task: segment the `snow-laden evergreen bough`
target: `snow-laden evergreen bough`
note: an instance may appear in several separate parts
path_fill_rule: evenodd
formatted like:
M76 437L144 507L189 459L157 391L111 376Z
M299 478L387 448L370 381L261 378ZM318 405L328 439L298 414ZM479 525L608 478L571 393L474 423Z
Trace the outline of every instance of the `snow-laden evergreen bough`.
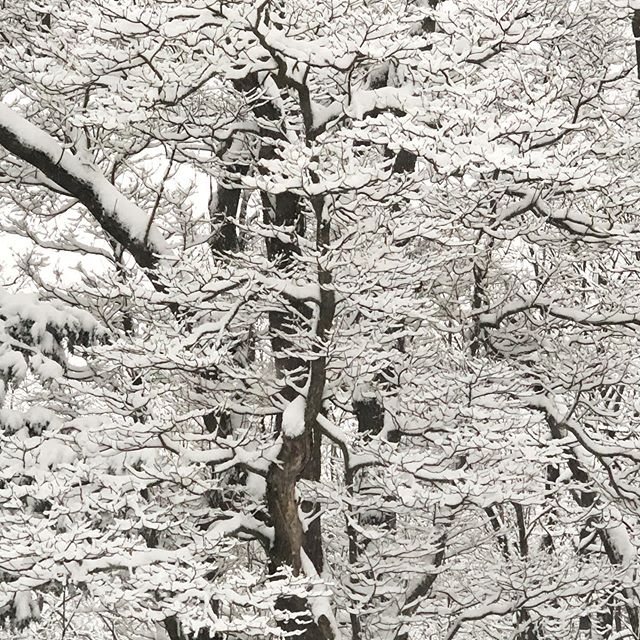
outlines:
M640 638L637 542L639 534L640 308L637 159L640 136L635 35L640 36L640 7L622 2L517 0L321 1L91 0L5 1L0 9L0 227L5 245L22 247L19 257L5 255L0 298L0 519L0 604L6 637L202 640L297 637L309 640Z

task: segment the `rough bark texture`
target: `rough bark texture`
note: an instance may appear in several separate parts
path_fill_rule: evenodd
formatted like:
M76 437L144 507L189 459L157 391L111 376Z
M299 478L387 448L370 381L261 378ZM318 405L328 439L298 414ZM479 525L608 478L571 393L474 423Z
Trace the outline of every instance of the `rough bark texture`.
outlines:
M274 530L274 541L269 553L270 572L277 577L279 570L286 569L298 576L302 571L302 551L306 552L316 569L322 569L322 549L321 526L319 516L309 527L305 535L299 511L300 506L295 486L302 477L312 480L320 479L320 436L315 424L320 408L325 379L314 375L314 366L300 357L291 355L295 350L296 335L310 321L311 311L303 302L288 301L289 309L275 310L269 313L272 346L276 368L284 383L280 396L288 403L298 395L293 386L302 387L309 381L309 388L302 435L295 438L281 432L282 443L277 463L270 466L266 480L266 503L269 520ZM301 198L296 194L286 192L275 195L262 194L264 222L289 234L288 239L281 236L267 238L266 243L267 257L272 261L278 272L286 275L293 267L300 250L295 241L295 235L305 235L305 223ZM282 613L281 627L284 631L294 633L306 640L323 640L331 635L326 619L314 620L307 599L296 596L283 594L277 601L276 606ZM273 122L278 121L280 113L272 103L262 103L254 109L257 116ZM258 86L257 76L250 76L237 83L242 90L249 91ZM260 149L260 158L271 159L275 157L275 148L265 142ZM277 133L265 129L262 133L265 139L278 137ZM282 432L282 416L276 420L276 430ZM307 508L315 509L315 505L306 504Z
M209 214L213 231L210 246L214 254L234 253L241 249L241 239L238 232L239 212L242 192L239 186L218 184L211 195L209 206ZM248 167L241 165L233 165L229 170L230 175L236 178L246 175Z

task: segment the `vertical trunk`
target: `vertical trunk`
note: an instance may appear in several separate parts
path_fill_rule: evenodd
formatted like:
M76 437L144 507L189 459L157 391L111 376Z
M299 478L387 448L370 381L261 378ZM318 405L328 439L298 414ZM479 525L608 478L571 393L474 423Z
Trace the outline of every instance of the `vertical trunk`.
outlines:
M266 499L268 512L274 529L274 540L270 555L270 572L275 575L281 569L290 569L294 576L302 572L302 553L304 541L304 534L295 487L309 464L313 447L312 432L305 423L301 436L291 437L282 432L282 416L278 416L276 428L283 438L277 464L272 464L267 475ZM271 311L269 315L272 346L276 361L276 368L286 385L280 394L287 403L293 401L297 394L292 385L303 387L308 371L307 364L300 358L295 356L295 344L300 315L304 318L309 315L304 305L293 303L292 311ZM276 606L283 614L281 625L284 631L298 634L306 640L319 640L323 636L314 620L306 600L296 595L283 595L278 598ZM278 227L295 228L300 212L299 198L293 194L283 193L274 197L275 203L272 208L269 196L263 195L265 222ZM277 238L267 238L267 255L275 264L279 272L287 274L299 249L294 243Z
M313 564L318 574L322 573L324 561L323 552L321 518L319 505L311 500L304 500L301 506L303 512L308 522L306 529L304 543L304 551ZM301 475L303 479L319 483L321 476L322 461L321 452L321 436L318 429L314 427L311 433L310 457Z
M209 204L209 212L213 233L209 243L212 253L216 256L237 252L241 247L236 225L237 216L241 193L239 188L231 186L217 185L215 192L212 188ZM170 640L222 640L223 635L219 633L212 634L207 628L200 629L197 634L186 634L177 616L171 616L163 622ZM226 412L213 411L203 416L204 425L207 432L216 437L225 438L232 434L231 416ZM229 488L233 491L233 485L237 485L239 481L235 469L226 473L229 481L224 483L226 490L211 491L209 495L209 505L215 509L224 509L230 506ZM209 603L214 613L218 614L220 609L220 601L213 599ZM232 166L232 173L243 175L246 173L246 167ZM209 580L214 580L220 573L215 569L205 577ZM211 473L215 474L215 466L211 464Z
M502 511L490 506L484 509L496 537L496 541L501 554L506 562L510 564L513 559L512 555L515 551L522 558L526 558L529 553L523 507L515 502L513 506L516 515L517 531L517 543L511 544L505 530ZM533 621L527 609L519 608L514 613L516 629L515 640L539 640L545 636L539 624Z
M392 362L374 378L375 390L363 393L353 400L352 405L358 425L358 431L366 440L382 435L385 429L385 409L382 392L397 387L397 374ZM394 531L397 525L397 516L393 510L383 508L363 514L350 514L349 517L359 520L361 524L374 524ZM397 175L414 172L417 161L417 155L401 148L396 154L385 148L384 155L389 159L393 158L393 173ZM349 563L356 564L371 540L359 534L354 526L347 522L347 534L349 541ZM390 85L390 63L385 63L370 73L367 84L370 89L378 89ZM355 473L348 470L344 481L350 493L367 491L366 469ZM350 618L353 640L360 640L362 633L362 617L356 613L351 613ZM384 435L389 442L400 442L401 434L397 429L390 429ZM434 31L435 22L426 20L419 27L426 33ZM403 338L398 338L395 347L402 353L405 347ZM364 576L369 579L375 579L372 569L368 570ZM398 328L403 329L401 325L389 328L388 333L393 334ZM439 0L429 0L430 6L435 7Z
M580 543L579 553L586 555L592 552L591 546L598 537L611 565L620 565L622 560L607 529L600 526L595 516L588 516L580 532ZM568 459L567 464L574 480L585 488L571 492L575 502L586 510L593 509L599 495L588 487L594 484L589 474L580 461L574 446L567 448ZM633 588L621 586L620 593L624 609L634 638L640 637L640 617L637 602L637 597ZM546 411L546 419L553 439L561 439L564 434L560 424ZM615 611L615 607L610 607L609 611L604 613L599 621L601 625L611 627L619 617L619 612ZM585 630L592 628L593 622L590 617L584 616L580 621L580 628ZM609 600L613 601L614 593Z
M276 420L276 430L281 433L282 443L277 462L269 467L266 480L266 504L268 515L274 530L274 540L269 555L269 568L275 579L282 568L298 576L302 569L302 553L305 537L299 513L296 492L297 481L302 477L313 455L319 456L319 446L313 442L313 425L307 424L306 417L303 433L297 437L290 437L282 431L282 415ZM310 318L308 308L304 304L291 302L291 310L269 311L269 323L276 370L285 384L281 394L284 401L291 402L297 394L294 387L303 387L308 374L308 364L295 354L296 336L302 320ZM288 191L275 195L261 193L264 223L280 229L284 234L266 239L267 256L277 271L285 277L294 265L296 255L301 254L291 230L304 236L304 220L299 196ZM325 636L311 613L307 599L296 595L282 594L275 605L282 613L280 625L283 630L309 640L322 640ZM278 107L271 101L260 101L254 105L253 112L258 121L275 124L272 128L268 123L258 133L263 141L259 151L259 159L274 159L277 152L270 140L281 138L282 116ZM261 84L257 74L252 73L234 82L236 89L250 96L261 88ZM318 476L319 461L318 457L306 473L313 477ZM317 525L313 525L314 536L318 535ZM223 237L234 241L226 232Z
M322 570L323 559L320 517L316 515L305 533L300 516L296 488L297 482L302 478L319 481L321 468L321 449L320 434L316 424L317 416L321 409L325 380L325 361L321 356L310 363L295 355L297 336L301 327L306 332L311 318L309 308L303 303L289 302L292 310L272 311L269 315L272 345L277 370L285 383L281 396L289 403L298 395L294 388L308 387L304 416L304 427L300 436L292 437L282 431L282 415L278 418L276 426L282 437L282 444L277 463L271 466L267 475L267 507L274 530L274 542L271 550L270 571L274 574L286 567L295 575L302 573L302 553L306 553L318 572ZM326 618L315 620L307 599L296 595L285 595L278 598L277 607L283 612L282 628L307 640L323 640L332 634ZM289 232L293 230L300 236L305 232L304 218L299 196L286 192L272 197L262 194L265 222ZM294 239L267 238L267 256L285 276L295 266L295 256L301 253ZM333 320L333 302L327 303L327 294L332 302L332 294L322 291L316 337L321 342ZM310 500L300 506L303 511L315 511L316 507ZM319 284L327 283L327 276L320 270L318 274ZM320 245L325 232L319 226L317 237ZM267 158L272 150L264 148L261 153Z
M237 226L241 195L241 190L238 185L218 184L214 192L213 185L209 205L209 213L212 229L212 236L209 242L213 255L237 252L241 247L241 242ZM230 173L236 180L247 174L247 167L242 165L233 165L230 169Z
M290 567L294 575L299 575L302 567L301 553L303 540L303 531L298 512L298 505L295 493L295 485L303 470L309 455L309 438L304 434L297 438L284 437L278 460L280 464L271 466L267 479L267 503L274 530L274 540L271 552L271 571L275 572L284 566Z
M632 31L635 41L636 60L637 74L638 79L640 79L640 9L634 9L632 16ZM640 90L637 95L640 97Z

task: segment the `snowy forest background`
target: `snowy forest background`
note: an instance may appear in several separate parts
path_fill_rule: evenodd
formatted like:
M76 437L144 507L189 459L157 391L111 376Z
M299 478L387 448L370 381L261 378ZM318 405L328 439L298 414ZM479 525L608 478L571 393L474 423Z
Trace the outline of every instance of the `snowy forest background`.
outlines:
M48 640L240 640L293 637L309 640L517 640L640 638L640 105L638 73L640 2L600 0L5 0L0 3L0 492L0 637Z

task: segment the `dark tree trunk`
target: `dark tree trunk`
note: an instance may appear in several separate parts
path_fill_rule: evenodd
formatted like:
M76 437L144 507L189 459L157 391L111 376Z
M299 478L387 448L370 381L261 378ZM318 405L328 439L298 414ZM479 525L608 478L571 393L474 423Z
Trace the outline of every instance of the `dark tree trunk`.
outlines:
M277 463L270 466L266 480L266 498L268 517L274 529L274 540L270 553L270 571L276 580L280 569L290 570L295 576L303 573L302 552L306 553L316 570L321 570L323 560L320 516L316 515L305 534L298 509L315 511L316 505L309 501L300 505L296 495L296 486L299 479L319 480L321 467L321 447L320 434L316 424L324 389L324 377L318 375L317 360L310 362L293 354L299 350L297 335L310 329L311 312L306 304L293 300L287 300L288 309L270 311L269 316L272 349L274 353L276 369L285 384L280 394L285 402L291 402L298 394L294 387L303 387L309 381L304 418L304 426L302 434L294 438L282 432L282 415L276 420L276 430L281 433L282 443ZM294 237L305 235L304 213L300 196L289 192L272 195L262 194L264 223L280 229L283 233L266 241L267 256L277 272L285 277L295 268L296 257L301 253ZM325 640L333 635L327 620L323 615L318 621L314 619L308 600L297 595L284 594L277 599L277 607L282 613L281 628L307 640ZM276 121L277 112L272 105L261 105L262 116ZM265 143L260 150L260 158L275 158L275 149ZM273 136L273 132L263 131L265 138ZM320 326L323 321L320 309ZM320 328L317 337L322 338Z

